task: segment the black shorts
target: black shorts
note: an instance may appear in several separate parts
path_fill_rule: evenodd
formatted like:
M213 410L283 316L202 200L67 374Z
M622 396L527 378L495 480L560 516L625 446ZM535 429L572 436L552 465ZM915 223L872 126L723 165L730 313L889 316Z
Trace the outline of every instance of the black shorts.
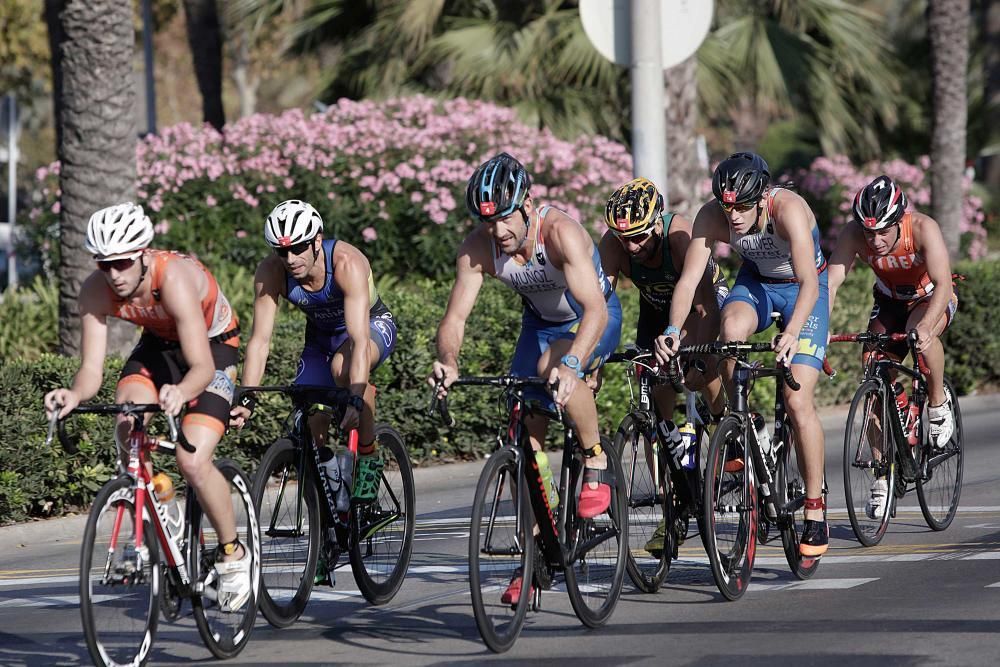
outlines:
M911 312L920 304L930 300L930 295L918 299L908 300L893 299L881 293L877 289L873 291L874 301L869 320L868 331L879 333L906 333L906 328ZM888 344L885 348L891 355L899 359L905 358L909 351L909 347L906 341ZM945 312L946 320L945 331L949 327L957 310L958 303L957 296L954 292ZM866 352L870 350L870 346L865 346Z
M225 431L234 394L239 356L238 348L225 343L209 342L210 348L215 366L215 375L205 391L187 404L187 409L183 422L201 424L215 431L221 436ZM156 393L164 384L178 384L189 369L179 343L168 341L149 334L144 334L125 363L118 383L119 387L128 383L137 382L147 385Z

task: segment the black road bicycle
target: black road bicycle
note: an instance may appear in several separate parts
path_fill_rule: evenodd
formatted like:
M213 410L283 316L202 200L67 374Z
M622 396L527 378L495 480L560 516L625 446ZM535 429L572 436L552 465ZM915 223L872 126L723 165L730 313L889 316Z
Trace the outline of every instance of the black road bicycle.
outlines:
M577 501L584 471L583 455L573 422L560 410L553 411L523 397L526 387L546 387L546 379L535 377L459 377L450 387L466 385L494 386L502 389L501 404L506 421L495 448L482 471L475 494L470 525L469 556L471 597L477 625L485 644L494 652L504 652L514 644L523 626L529 605L536 611L541 607L541 591L551 588L561 573L573 608L582 623L591 628L600 626L610 618L619 598L626 567L628 521L623 484L615 484L608 511L589 520L578 517ZM530 415L544 416L563 424L564 442L556 508L552 508L532 448L524 419ZM517 574L522 577L523 586L516 601L504 601L503 593ZM618 481L622 479L620 460L606 443L608 469ZM432 410L438 410L447 425L455 424L447 412L446 400L432 399Z
M248 643L256 616L260 574L259 529L248 478L234 461L216 458L215 464L228 484L236 522L237 536L251 556L251 598L235 612L222 611L218 601L219 578L215 568L218 538L204 514L193 489L187 488L183 522L175 527L167 518L166 508L157 498L146 462L151 451L174 451L178 444L191 453L194 449L169 417L170 441L148 435L142 415L162 411L158 404L79 405L71 414L125 415L132 423L128 442L129 460L98 492L88 517L82 543L79 577L81 614L86 644L95 665L143 665L149 659L161 612L169 622L179 617L183 600L189 598L197 628L207 648L217 659L237 656ZM70 454L77 450L74 439L65 432L64 420L51 420L47 443L51 442L57 426L60 441Z
M923 356L916 351L916 333L906 334L889 334L869 332L831 336L831 342L853 342L872 346L872 353L866 356L863 378L852 400L845 434L843 467L846 499L850 521L856 537L865 546L872 546L880 542L895 511L897 501L915 486L921 511L928 526L938 532L950 526L957 510L962 488L964 451L961 413L957 395L947 377L944 381L945 392L953 409L954 431L950 441L940 448L935 448L929 439L927 372ZM909 367L889 357L885 350L888 343L908 341L913 364ZM913 380L905 409L897 405L894 380L899 373ZM883 502L874 506L869 502L876 481L883 481L886 493ZM919 417L908 424L911 412Z
M275 392L289 396L294 406L285 423L286 433L267 449L254 476L253 499L260 515L263 565L260 605L264 617L275 627L287 627L301 616L309 599L321 551L333 584L335 566L343 553L348 551L351 568L360 592L370 604L381 605L392 599L400 588L411 558L415 518L415 495L412 468L402 437L388 424L376 424L377 451L383 462L376 499L369 503L352 502L348 511L337 510L337 500L319 473L320 458L309 429L309 416L321 411L331 415L331 433L328 447L338 449L334 437L349 396L349 390L304 385L240 387L240 395ZM350 430L340 445L348 450L356 469L357 453L357 430Z

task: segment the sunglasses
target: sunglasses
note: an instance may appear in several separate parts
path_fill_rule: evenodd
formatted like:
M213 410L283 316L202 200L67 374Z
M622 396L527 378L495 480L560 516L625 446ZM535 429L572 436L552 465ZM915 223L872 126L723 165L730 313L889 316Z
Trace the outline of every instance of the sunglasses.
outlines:
M120 259L108 260L99 260L96 262L99 269L106 273L113 269L114 269L118 272L122 272L131 268L135 262L135 258L118 258Z
M757 202L752 202L738 205L736 204L729 204L720 202L722 209L727 213L734 210L737 212L742 213L746 212L757 206Z
M655 226L651 225L648 229L640 233L628 235L620 234L616 232L615 234L619 241L623 243L629 241L638 244L642 244L652 235L655 230Z
M286 247L278 247L274 248L275 254L285 259L289 254L300 255L302 254L312 246L312 240L308 240Z

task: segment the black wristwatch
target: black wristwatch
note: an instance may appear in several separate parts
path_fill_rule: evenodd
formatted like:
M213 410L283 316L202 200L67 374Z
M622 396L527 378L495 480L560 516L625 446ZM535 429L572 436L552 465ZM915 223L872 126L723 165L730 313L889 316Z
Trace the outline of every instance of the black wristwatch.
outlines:
M363 411L364 405L365 405L363 397L358 395L351 395L347 400L347 405L355 408L359 413Z

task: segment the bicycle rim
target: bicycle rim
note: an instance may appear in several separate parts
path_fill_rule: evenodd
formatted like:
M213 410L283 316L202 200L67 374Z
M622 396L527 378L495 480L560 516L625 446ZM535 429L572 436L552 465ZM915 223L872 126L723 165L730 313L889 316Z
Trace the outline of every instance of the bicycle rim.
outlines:
M572 559L565 571L566 588L575 612L583 624L593 628L604 624L614 611L620 596L628 558L628 514L620 458L614 448L602 437L602 442L607 452L608 467L618 482L612 490L611 501L606 512L591 519L583 519L578 516L573 503L567 506L572 512L567 518L565 534L566 546ZM571 486L573 499L578 498L583 475Z
M713 434L706 463L703 505L706 547L714 578L721 593L730 601L742 597L750 583L755 556L757 525L757 506L755 485L746 450L746 437L742 421L733 414L723 419ZM733 460L743 459L744 465L738 468ZM730 463L730 471L726 470L727 459Z
M505 652L514 644L523 626L531 595L534 559L533 526L526 489L519 473L514 449L506 448L496 452L488 459L479 479L474 499L470 526L469 555L471 599L477 626L486 645L495 653ZM517 601L505 602L502 598L516 575L522 576L522 588Z
M802 478L797 457L795 437L790 425L786 425L785 432L786 440L778 453L776 465L776 487L779 503L784 506L794 503L798 507L781 520L781 539L787 562L793 574L800 580L810 579L818 569L819 558L803 557L800 552L801 529L804 527L805 511L802 505L806 497L804 480Z
M354 507L353 514L350 559L352 570L360 591L371 604L380 605L392 599L402 584L411 557L415 518L415 495L412 468L401 436L394 428L383 424L376 427L376 437L379 443L378 454L384 464L376 499L371 503Z
M219 459L214 463L227 481L238 537L251 556L251 592L249 600L238 611L223 612L217 602L218 577L214 569L218 539L214 529L202 511L194 512L193 534L198 538L189 541L194 557L190 559L194 567L189 567L193 580L204 582L205 591L192 599L195 620L200 634L206 646L215 657L223 659L233 657L241 652L249 639L255 620L260 587L261 559L259 525L248 478L232 460Z
M863 546L874 546L881 541L887 529L895 500L896 469L895 442L890 420L898 418L889 411L888 396L879 380L866 380L857 390L851 404L845 434L843 456L844 487L849 519L856 538ZM870 505L876 480L884 480L887 490L885 501L878 507Z
M95 665L144 665L149 658L157 627L162 574L154 528L146 521L142 540L148 551L147 561L137 570L137 556L134 548L135 526L133 479L126 477L119 477L110 481L99 491L87 521L81 550L79 591L82 622L86 643ZM110 549L115 523L120 519L116 547Z
M937 531L946 529L951 523L957 511L961 493L964 462L964 438L960 409L957 397L950 383L945 380L945 391L952 405L955 428L952 438L941 452L930 451L929 437L924 438L924 446L928 452L927 477L917 476L917 494L922 513L929 527Z
M299 479L298 468L300 453L289 439L280 439L271 445L263 457L254 477L253 499L261 525L261 578L260 611L271 625L282 628L294 623L303 613L311 594L321 538L321 517L318 492L314 476L306 465L303 479Z
M614 447L620 454L629 518L628 523L629 529L627 559L627 571L631 580L639 590L649 593L657 591L668 573L673 547L673 531L666 530L673 518L673 503L667 503L671 491L669 474L662 474L660 488L656 488L652 474L653 466L657 465L649 439L639 426L642 422L630 413L623 420L615 436ZM662 533L658 543L653 542L654 533Z

